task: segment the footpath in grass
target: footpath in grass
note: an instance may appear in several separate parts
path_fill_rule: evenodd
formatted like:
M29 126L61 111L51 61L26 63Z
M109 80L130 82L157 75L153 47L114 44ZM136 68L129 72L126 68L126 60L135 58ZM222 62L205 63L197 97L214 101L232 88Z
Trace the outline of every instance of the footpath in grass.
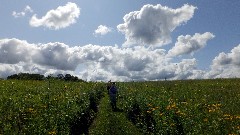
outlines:
M109 97L106 93L105 95L102 99L99 106L99 111L96 118L91 126L89 130L89 134L100 135L114 135L112 134L119 135L125 134L128 135L141 135L141 134L135 126L127 119L125 113L120 111L114 112L113 112L109 103Z

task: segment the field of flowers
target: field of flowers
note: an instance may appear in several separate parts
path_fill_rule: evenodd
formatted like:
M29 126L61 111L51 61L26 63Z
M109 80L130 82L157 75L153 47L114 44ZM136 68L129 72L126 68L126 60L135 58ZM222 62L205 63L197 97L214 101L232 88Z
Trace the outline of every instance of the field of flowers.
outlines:
M68 134L87 133L87 126L90 126L91 122L96 114L97 110L97 105L101 97L103 88L101 83L91 83L69 82L60 81L56 80L36 81L3 80L1 80L0 83L0 134L8 135L13 134L49 134L53 135L58 134Z
M121 111L117 112L113 112L110 107L107 94L106 85L102 83L78 82L69 82L57 80L34 81L6 80L0 80L0 135L11 134L47 134L51 135L60 134L107 134L116 133L120 134L124 133L139 134L197 134L230 134L234 135L240 134L240 79L216 79L214 80L195 80L173 81L141 82L127 82L117 83L119 91L118 96L117 106Z
M195 135L204 134L240 134L240 79L217 79L215 80L196 80L174 81L150 82L139 82L119 83L119 89L118 106L124 109L129 120L133 122L144 134L197 134Z

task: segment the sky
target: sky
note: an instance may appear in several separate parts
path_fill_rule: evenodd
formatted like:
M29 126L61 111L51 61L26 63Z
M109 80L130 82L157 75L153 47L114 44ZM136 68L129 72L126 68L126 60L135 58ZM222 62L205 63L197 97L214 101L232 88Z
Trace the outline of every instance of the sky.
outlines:
M128 0L99 0L95 1L91 0L36 0L32 1L26 0L1 0L0 5L0 78L5 78L10 75L21 73L36 73L46 75L71 74L87 81L132 81L155 80L162 80L167 79L171 80L194 79L229 78L240 77L240 0L204 0L200 1L196 0Z

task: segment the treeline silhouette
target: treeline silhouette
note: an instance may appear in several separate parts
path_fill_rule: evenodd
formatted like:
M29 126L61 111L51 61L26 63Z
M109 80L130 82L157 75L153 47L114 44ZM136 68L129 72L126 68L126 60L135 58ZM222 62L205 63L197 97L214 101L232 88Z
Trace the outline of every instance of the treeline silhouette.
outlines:
M72 74L68 74L62 75L64 74L58 74L57 76L49 75L46 77L44 75L38 74L22 73L18 73L20 74L14 74L7 77L7 79L25 80L50 80L48 79L57 80L73 81L78 82L76 81L80 82L84 82L84 80L80 79L76 76L70 75Z

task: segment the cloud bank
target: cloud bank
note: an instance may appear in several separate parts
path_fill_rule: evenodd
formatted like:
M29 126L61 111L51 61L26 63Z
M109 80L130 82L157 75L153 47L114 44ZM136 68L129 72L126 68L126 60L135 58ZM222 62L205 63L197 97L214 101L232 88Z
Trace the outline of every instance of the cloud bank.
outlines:
M103 79L106 80L110 79L125 80L146 80L151 79L151 80L167 78L187 78L192 75L197 61L193 59L187 59L177 63L172 63L170 58L166 58L166 50L160 49L152 50L144 47L126 48L121 48L117 46L104 46L88 44L90 45L70 47L66 44L55 42L56 43L38 44L31 44L26 41L17 39L2 39L0 42L0 49L1 55L0 59L1 75L5 76L17 72L35 72L47 75L50 71L55 73L66 72L74 72L78 66L86 66L83 70L79 71L78 76L84 79L93 80Z
M14 39L0 39L0 77L6 77L12 74L22 72L39 73L45 75L63 73L70 73L76 75L85 80L101 80L106 81L111 79L118 81L145 80L174 79L193 79L223 77L228 77L232 75L236 76L240 76L238 72L240 69L239 57L240 51L240 45L232 49L231 53L221 53L214 59L210 71L197 70L197 59L183 59L177 62L167 55L167 50L161 49L152 49L140 46L131 48L124 48L116 46L104 46L88 44L90 45L72 47L60 42L41 44L31 44L26 41L13 38ZM81 69L77 69L80 67L85 67Z
M175 28L185 23L193 17L196 7L186 4L180 8L174 9L167 7L165 7L159 4L154 6L149 4L143 6L140 11L134 11L127 14L123 17L124 23L120 24L117 26L118 30L124 34L126 40L125 45L127 46L132 44L153 45L165 45L171 43L171 32L175 30Z
M69 2L64 6L59 6L57 9L48 11L45 16L41 17L43 18L38 18L36 14L32 16L32 17L29 22L30 26L34 27L38 27L42 26L47 28L56 30L60 29L65 28L75 23L77 18L79 17L80 13L80 9L75 3Z

